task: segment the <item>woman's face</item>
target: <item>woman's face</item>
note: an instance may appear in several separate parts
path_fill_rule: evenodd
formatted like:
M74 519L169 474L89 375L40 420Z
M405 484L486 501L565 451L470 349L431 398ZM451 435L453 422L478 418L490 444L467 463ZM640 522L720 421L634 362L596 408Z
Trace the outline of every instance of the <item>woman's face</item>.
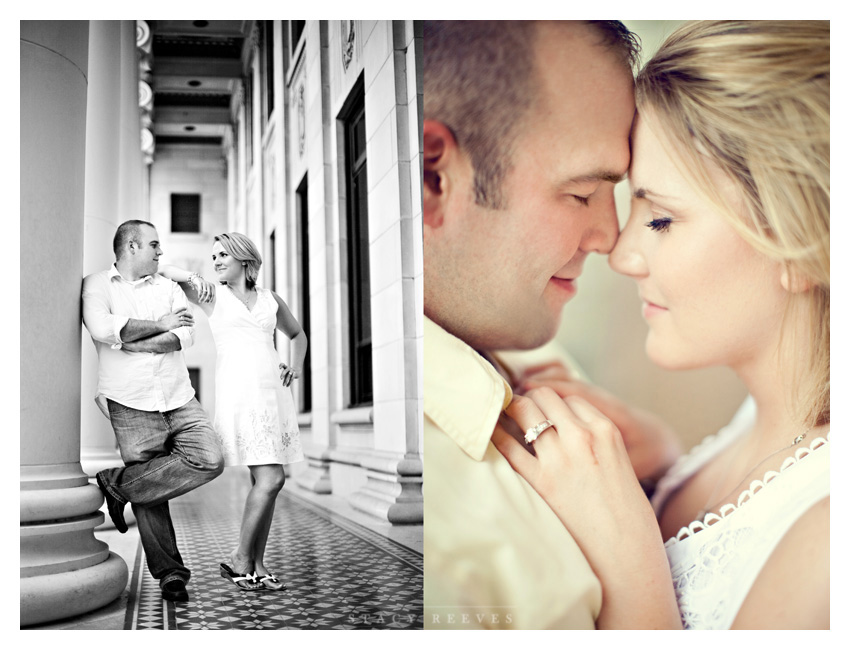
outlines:
M237 281L242 273L244 273L242 263L229 255L219 241L215 241L212 250L212 254L214 269L220 282L233 282Z
M609 258L609 263L614 270L636 280L643 303L643 314L649 326L646 351L653 362L670 370L723 365L735 368L763 359L776 348L787 293L780 284L781 266L758 253L737 234L729 224L693 187L680 171L670 153L670 145L655 134L663 131L650 114L637 117L632 134L632 160L629 175L632 197L629 220ZM740 200L740 195L731 180L715 168L711 179L728 200Z

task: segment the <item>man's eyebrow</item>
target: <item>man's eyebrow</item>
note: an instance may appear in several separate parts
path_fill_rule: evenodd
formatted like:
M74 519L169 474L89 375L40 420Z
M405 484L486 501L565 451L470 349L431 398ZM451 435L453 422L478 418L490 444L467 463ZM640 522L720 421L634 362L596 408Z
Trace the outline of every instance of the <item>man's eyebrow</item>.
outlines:
M626 178L626 174L605 170L598 171L571 178L564 182L564 185L572 183L585 183L603 181L612 182L610 183L616 184L622 181Z

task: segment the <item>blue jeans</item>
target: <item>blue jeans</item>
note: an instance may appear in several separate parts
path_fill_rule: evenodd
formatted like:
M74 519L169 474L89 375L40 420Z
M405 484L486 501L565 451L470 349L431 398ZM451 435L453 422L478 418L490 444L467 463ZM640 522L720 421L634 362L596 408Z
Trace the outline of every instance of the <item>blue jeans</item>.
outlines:
M223 459L215 433L205 412L194 397L184 406L165 412L152 412L137 410L107 399L111 421L125 467L106 469L101 474L107 489L115 498L132 505L150 572L162 585L178 577L187 583L191 572L184 565L177 546L168 501L208 482L223 472Z

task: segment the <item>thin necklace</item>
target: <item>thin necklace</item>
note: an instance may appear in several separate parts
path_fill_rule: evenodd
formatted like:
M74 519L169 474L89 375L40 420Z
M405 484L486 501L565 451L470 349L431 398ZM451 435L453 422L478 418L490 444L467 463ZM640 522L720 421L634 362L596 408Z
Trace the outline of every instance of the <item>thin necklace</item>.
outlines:
M713 511L715 505L727 502L728 498L734 495L752 473L762 464L774 456L790 449L804 440L813 427L809 427L806 431L794 438L793 442L789 445L771 453L760 461L747 472L744 477L726 496L721 499L714 499L718 488L728 477L731 466L728 468L722 480L716 483L703 509L698 512L695 520L702 521L707 514Z
M252 288L246 292L246 297L242 298L237 294L229 284L227 284L228 289L230 289L231 293L238 299L245 304L246 308L248 308L248 304L250 297L250 293L256 289Z

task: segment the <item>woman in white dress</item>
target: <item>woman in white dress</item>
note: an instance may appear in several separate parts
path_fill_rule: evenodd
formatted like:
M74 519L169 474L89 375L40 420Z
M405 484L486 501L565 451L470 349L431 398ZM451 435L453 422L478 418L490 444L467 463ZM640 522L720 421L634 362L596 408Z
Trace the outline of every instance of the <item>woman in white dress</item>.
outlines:
M638 76L629 181L633 197L630 217L609 260L613 269L636 280L649 330L645 349L653 362L670 370L725 365L735 370L751 394L730 425L677 461L658 484L652 503L646 500L629 458L630 445L665 437L641 428L649 422L609 395L565 377L532 380L506 411L527 434L527 447L499 427L492 440L516 470L542 495L573 535L602 583L603 599L599 628L829 628L830 219L829 162L829 23L792 21L707 21L684 26L672 34Z
M246 501L238 544L230 553L229 562L220 564L220 574L243 590L269 589L280 590L285 586L264 564L264 553L273 517L276 497L286 481L282 465L304 460L296 419L297 415L290 387L293 380L300 376L307 348L307 336L282 299L275 293L256 284L262 260L256 247L247 236L233 232L216 236L212 251L214 268L219 284L218 291L198 276L172 266L161 267L162 274L181 284L190 300L207 314L216 345L216 406L214 426L219 438L226 466L249 466L252 485ZM285 333L292 341L290 365L280 363L274 344L275 327Z

